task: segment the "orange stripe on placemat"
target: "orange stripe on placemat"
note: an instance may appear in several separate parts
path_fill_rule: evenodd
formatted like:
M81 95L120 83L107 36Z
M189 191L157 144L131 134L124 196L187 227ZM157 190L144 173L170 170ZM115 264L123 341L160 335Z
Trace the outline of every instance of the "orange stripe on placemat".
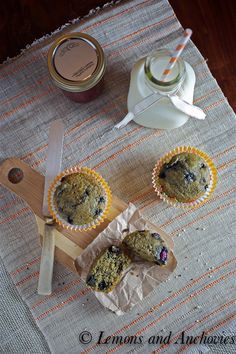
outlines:
M217 329L223 326L227 323L231 321L232 319L236 317L236 313L234 314L233 314L229 316L225 319L222 321L218 322L215 326L210 329L206 330L204 330L204 334L207 335L213 332ZM186 346L182 348L177 352L174 354L177 354L183 352L188 346L187 344ZM201 322L201 321L202 320L198 321Z
M188 214L193 212L197 210L194 209L190 209L185 212L174 217L174 219L171 219L165 223L161 224L160 227L161 228L169 225L174 222L178 219L183 217L184 216L188 215ZM209 204L214 201L224 196L229 194L234 191L236 191L236 188L232 188L232 189L226 191L214 197L213 197L206 202L206 204Z
M135 146L139 145L141 142L145 141L154 136L156 136L162 133L162 131L161 130L157 130L152 133L146 136L142 137L136 141L132 143L127 145L127 146L113 154L106 159L102 161L93 167L95 169L96 169L102 166L111 160L115 158L122 153L130 149Z
M103 113L106 113L113 110L114 108L114 100L111 104L110 102L99 111L94 114L90 116L85 120L77 125L67 130L68 131L64 134L67 135L65 136L70 135L71 132L79 128L85 124L87 122L94 119L94 118ZM116 101L120 101L123 103L125 102L126 96L127 95L121 95L116 98Z
M76 125L72 128L68 129L65 133L65 136L70 135L70 133L76 130L77 130L87 123L89 122L101 114L107 112L109 112L109 110L111 107L113 111L114 105L114 101L111 105L110 103L105 107L103 107L103 109L101 111L97 112L91 116L90 116L83 121ZM44 149L48 146L48 144L44 144L32 152L29 153L21 158L23 160L34 155L37 152ZM124 95L122 95L117 98L117 101L121 100L122 104L124 101Z
M50 93L56 91L56 89L55 88L51 88L48 90L46 90L41 93L41 94L34 96L28 100L22 103L18 106L11 110L4 113L0 116L0 120L2 120L18 111L19 110L23 108L25 108L34 102L43 97L48 95Z
M0 212L11 207L16 205L16 198L15 200L5 204L6 205L2 205L4 206L0 208Z
M92 127L89 129L84 133L78 136L74 139L65 145L65 147L67 147L71 144L78 140L80 138L86 135L90 132L97 128L101 127L105 125L110 121L112 121L112 119L109 119L105 120L94 127ZM32 164L31 165L32 168L34 168L38 166L46 160L46 154L44 157L36 161ZM94 118L94 117L95 116L91 117ZM84 122L83 122L84 124L86 123ZM91 121L91 118L90 119ZM81 124L82 126L82 123Z
M225 101L225 98L221 99L219 99L219 100L204 108L202 108L206 111L207 111L219 105Z
M12 276L16 276L16 275L30 267L32 265L39 262L41 257L38 257L29 262L18 268L14 271L9 274Z
M138 127L132 130L132 131L127 133L120 137L114 140L110 143L106 145L107 146L101 148L97 150L93 153L79 162L81 164L89 160L93 157L95 156L99 153L105 150L112 145L128 136L132 135L135 132L142 129L142 127ZM34 162L31 166L32 168L36 167L42 163L44 160L45 162L46 157L43 158ZM102 162L104 162L103 160Z
M34 169L35 168L37 167L46 160L46 156L44 156L44 157L39 160L38 160L32 164L29 166Z
M145 38L139 41L128 46L126 46L118 51L114 51L111 53L109 55L110 58L115 56L115 57L120 55L120 54L125 52L133 48L138 46L140 44L148 43L150 40L157 37L157 35L156 33L150 36L145 36ZM162 32L162 33L167 34L171 33L169 31L173 29L176 29L176 22L174 25L170 25L163 29ZM168 32L167 30L168 28Z
M43 145L42 145L35 150L20 158L22 160L24 160L32 156L36 153L46 148L47 148L48 144L47 143Z
M218 167L218 170L222 169L233 164L235 161L236 163L236 159L234 159L232 160L227 162Z
M89 160L93 157L97 155L99 153L105 150L109 147L120 141L136 132L142 129L142 127L138 127L126 133L125 134L109 143L105 146L97 150L89 156L80 161L80 165L81 164Z
M229 307L236 302L236 298L233 299L229 301L229 302L222 305L221 306L205 316L197 322L196 321L190 325L186 328L184 328L184 331L185 333L190 330L197 326L203 322L207 320L212 316L221 312L226 308ZM160 346L161 347L154 351L155 354L159 353L162 349L166 348L171 344L175 342L179 337L183 330L179 332L178 333L178 334L173 337L168 344L164 344ZM186 348L190 346L191 345L185 345L185 346L180 348L175 354L179 354L185 350Z
M31 64L40 60L41 59L39 55L35 55L30 59L23 63L16 65L17 66L9 72L6 72L6 73L2 71L1 76L0 74L0 79L7 77L9 74L12 76L12 74L17 72L23 68L26 67ZM41 52L42 56L48 55L47 54L47 52ZM14 63L16 64L16 62Z
M0 225L10 221L16 218L22 214L26 212L32 210L28 207L26 207L13 214L0 222Z
M82 281L79 279L77 279L67 284L65 287L58 289L51 294L39 301L34 304L31 308L33 310L37 307L46 302L50 299L56 296L58 295L56 294L60 294L64 292L65 292L75 285L79 284Z
M150 202L149 202L140 208L141 211L142 209L142 211L146 209L146 208L151 206L155 204L159 204L161 201L160 197L159 199L156 199Z
M39 271L37 271L33 273L24 278L20 281L15 284L16 286L20 286L29 280L35 277L38 277L39 275Z
M91 292L92 291L88 288L86 288L81 291L80 291L74 295L69 297L68 299L61 303L51 308L37 317L36 320L38 320L38 321L44 318L49 314L63 307L67 304L73 301L82 295L82 296L87 294Z
M114 44L118 42L122 41L142 32L153 27L155 27L170 19L174 17L174 15L171 15L155 23L142 28L125 36L114 41L106 45L103 45L103 48L107 48L106 47Z
M185 304L189 302L200 294L216 285L235 274L236 274L236 270L233 271L227 274L208 284L202 288L192 294L183 301L177 304L169 310L158 317L158 318L151 322L147 325L134 334L135 336L139 336L148 329L152 327L161 320L174 312L180 307ZM107 352L106 353L106 354L110 354L115 352L118 349L124 345L125 344L122 344L118 346Z
M148 189L146 192L142 193L144 194L139 195L129 201L132 203L133 203L143 198L144 197L145 197L151 194L155 194L155 192L153 188Z
M115 153L109 157L105 160L102 161L93 168L98 168L102 166L108 162L109 161L113 159L117 156L134 146L138 145L143 141L147 140L152 137L156 135L158 134L156 133L163 132L158 130L146 136L141 138L135 142L131 144L128 145L121 150ZM40 160L39 160L34 163L31 167L36 167L45 160L45 158ZM85 161L87 159L86 157ZM230 163L231 162L227 163L230 164Z
M70 134L70 133L76 129L80 128L82 126L87 122L93 119L100 114L107 111L111 105L109 104L106 109L104 109L99 112L98 112L92 116L88 117L87 119L76 126L68 130L65 134L65 136ZM34 151L22 157L23 160L33 155L37 152L40 151L48 146L49 145L45 144L44 145L38 148ZM203 99L207 97L215 91L217 90L212 90L214 91L210 91L207 95L202 96L195 100L196 103L196 101L200 101ZM46 159L41 159L38 163L36 160L36 167ZM120 96L119 99L122 97L124 96ZM113 103L112 106L113 108Z
M185 225L178 229L174 231L169 235L174 236L180 231L184 228L186 228L201 220L214 214L219 211L232 205L235 204L236 200L235 202L234 200L230 202L222 205L211 211L206 214L201 216Z
M48 74L46 75L41 78L37 80L36 79L36 83L27 87L26 89L22 91L18 94L2 101L0 103L1 105L6 104L16 99L22 95L23 95L30 90L32 90L32 88L37 87L42 84L45 80L49 78Z
M94 126L89 129L84 133L78 136L65 145L65 147L68 147L69 146L76 141L86 135L92 131L101 127L108 124L109 122L113 122L114 121L110 118L107 119L101 122L99 122L99 124Z
M236 313L233 314L222 321L220 322L216 325L210 329L206 331L206 335L207 334L214 332L217 329L223 326L234 318L236 317Z
M193 100L193 103L196 103L210 96L210 95L215 93L219 91L220 93L221 91L219 87L217 87L217 88L213 90L208 92L207 94Z
M236 148L236 145L234 145L226 149L222 152L221 152L214 156L214 159L216 159L220 157L224 154L231 151L232 150Z
M235 258L225 261L221 264L213 269L208 271L197 278L190 283L187 284L187 285L160 302L160 303L154 306L148 311L142 315L138 317L129 324L124 326L111 335L114 336L119 334L125 330L129 329L134 325L141 321L155 310L159 308L166 303L167 303L184 292L184 291L189 289L199 282L200 281L209 275L214 273L218 271L224 267L236 261L236 256ZM97 345L93 345L84 352L85 354L90 351L94 349Z
M132 10L135 9L135 10L140 7L142 7L141 8L147 4L150 0L147 0L137 5L135 5L117 14L110 16L107 18L103 20L97 22L82 29L82 31L85 31L92 28L96 27L109 21L114 18L118 17L124 14L124 13L128 13Z

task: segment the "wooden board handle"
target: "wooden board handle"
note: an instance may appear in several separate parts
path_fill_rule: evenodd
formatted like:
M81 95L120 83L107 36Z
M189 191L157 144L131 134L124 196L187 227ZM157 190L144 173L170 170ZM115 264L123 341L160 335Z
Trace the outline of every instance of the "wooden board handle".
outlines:
M43 220L42 209L44 182L44 176L43 176L19 159L15 158L9 158L2 163L0 173L0 182L9 189L26 201L37 217ZM94 229L85 232L85 231L80 232L63 229L57 225L56 229L66 237L75 243L75 244L84 249L101 231L105 229L108 224L118 215L127 208L127 204L115 196L112 196L112 204L106 220Z
M30 207L37 216L43 217L41 209L42 209L43 192L44 184L44 177L36 171L26 164L20 160L16 158L10 158L1 163L0 176L0 181L5 187L9 189L15 193L20 197L25 200Z

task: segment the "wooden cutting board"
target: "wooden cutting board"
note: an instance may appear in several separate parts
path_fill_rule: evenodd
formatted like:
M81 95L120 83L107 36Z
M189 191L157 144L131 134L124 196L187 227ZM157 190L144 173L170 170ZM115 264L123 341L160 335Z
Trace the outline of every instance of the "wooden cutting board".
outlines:
M25 201L34 212L38 226L39 234L42 238L44 227L44 218L42 214L42 209L44 185L44 176L43 176L26 164L17 158L9 158L2 163L0 171L0 182L11 191L15 193ZM101 231L105 229L110 222L118 215L127 208L128 205L117 197L113 195L112 198L112 204L106 220L95 229L84 232L73 231L64 229L59 226L56 227L55 236L56 249L55 250L55 259L59 262L77 273L74 263L74 260Z

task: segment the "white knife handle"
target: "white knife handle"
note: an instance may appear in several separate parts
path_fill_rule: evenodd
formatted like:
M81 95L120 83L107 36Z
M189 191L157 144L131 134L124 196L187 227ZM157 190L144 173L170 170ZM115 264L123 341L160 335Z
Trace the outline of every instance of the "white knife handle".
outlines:
M45 224L44 234L43 241L41 259L40 267L40 271L38 285L38 294L43 295L50 295L52 292L52 277L53 273L54 255L55 244L54 225L52 224Z

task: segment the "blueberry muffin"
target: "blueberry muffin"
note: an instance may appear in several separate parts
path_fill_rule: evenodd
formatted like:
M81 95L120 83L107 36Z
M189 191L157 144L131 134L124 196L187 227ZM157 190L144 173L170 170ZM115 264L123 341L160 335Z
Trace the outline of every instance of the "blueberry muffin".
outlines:
M99 218L103 212L106 206L106 197L104 189L94 177L82 172L78 172L63 177L60 184L56 188L54 195L54 203L58 213L61 217L63 219L72 225L85 225L90 223Z
M120 246L111 245L111 246L103 251L97 258L92 265L87 276L86 284L94 290L107 293L113 290L113 289L120 281L123 274L124 270L128 268L131 263L131 259L125 250Z
M158 233L151 232L147 230L143 230L139 231L136 231L130 234L125 237L122 243L130 250L135 254L141 258L147 261L154 262L159 265L166 265L168 258L168 250L164 242Z
M158 182L160 186L161 184L162 190L168 197L173 198L180 202L191 202L195 200L204 195L209 185L210 181L210 171L208 166L204 160L199 156L195 154L183 152L172 157L169 162L163 164L160 170L157 183Z

